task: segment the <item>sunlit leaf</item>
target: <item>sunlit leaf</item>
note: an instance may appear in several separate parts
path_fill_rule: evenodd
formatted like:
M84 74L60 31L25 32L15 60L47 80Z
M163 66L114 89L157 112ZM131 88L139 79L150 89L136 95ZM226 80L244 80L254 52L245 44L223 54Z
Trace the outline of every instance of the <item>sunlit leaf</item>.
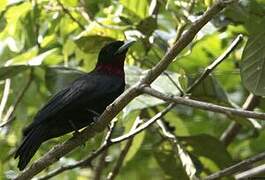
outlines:
M158 163L163 170L165 174L166 179L174 179L177 177L183 180L188 179L189 179L185 172L184 168L181 163L180 159L176 155L172 146L169 142L163 142L153 150L154 155Z
M121 4L128 9L137 15L141 18L145 18L148 14L149 5L149 1L147 0L120 0Z
M79 38L75 41L76 45L83 51L86 53L94 53L99 52L100 48L101 48L107 43L114 40L114 39L108 37L104 37L95 35L90 35L92 36L83 36Z
M209 173L208 170L210 170L210 172L214 172L220 169L227 167L233 163L232 159L229 153L228 153L224 144L217 139L211 136L207 135L196 135L198 136L179 137L178 139L182 141L187 146L186 148L190 153L194 155L200 160L203 165L203 170L204 170Z

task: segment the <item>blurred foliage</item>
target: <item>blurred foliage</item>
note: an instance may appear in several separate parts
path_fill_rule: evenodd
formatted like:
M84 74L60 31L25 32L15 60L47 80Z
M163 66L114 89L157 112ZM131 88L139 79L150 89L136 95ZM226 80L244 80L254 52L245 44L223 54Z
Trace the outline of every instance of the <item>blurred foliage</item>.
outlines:
M138 81L141 75L159 61L176 40L179 33L188 29L193 22L214 3L214 0L195 1L185 0L119 0L114 1L106 0L102 1L98 0L24 0L1 0L0 5L0 99L0 119L2 124L6 119L6 114L18 99L22 91L26 90L24 95L17 105L14 114L14 119L11 123L0 129L0 146L1 150L0 161L0 173L1 179L11 178L18 173L17 160L13 160L13 152L20 142L22 129L31 122L35 114L53 94L82 74L90 71L94 68L99 50L105 44L115 39L136 39L137 43L129 50L126 61L126 77L127 87ZM213 73L191 92L191 98L232 107L241 106L246 99L250 91L258 95L265 95L264 50L265 0L242 0L237 4L233 4L207 24L198 34L194 40L176 59L169 67L166 74L162 74L151 86L164 93L177 95L186 90L188 85L203 72L204 68L212 62L228 47L233 39L240 33L244 35L244 41ZM204 177L235 162L264 150L264 136L265 132L262 123L259 129L249 123L247 119L226 116L178 105L163 118L177 136L179 142L189 154L196 168L196 176ZM188 179L188 177L173 145L160 135L156 129L152 127L136 136L117 178L130 180L141 179ZM118 116L119 122L114 134L118 136L128 131L137 117L144 111L154 114L153 108L163 109L166 105L163 101L147 96L140 96L131 102ZM80 160L99 146L102 141L103 134L99 134L86 144L60 160L49 168L49 170ZM232 119L242 124L243 128L241 132L228 148L223 145L219 138L228 126ZM111 171L125 143L121 143L111 147L106 158L107 164L102 174L103 178ZM58 179L85 179L93 177L93 168L71 170L59 175ZM70 134L59 138L51 140L41 146L33 160L38 159L55 145L69 138ZM263 111L264 100L256 109ZM8 96L6 104L4 100L7 92ZM46 170L41 175L47 174Z

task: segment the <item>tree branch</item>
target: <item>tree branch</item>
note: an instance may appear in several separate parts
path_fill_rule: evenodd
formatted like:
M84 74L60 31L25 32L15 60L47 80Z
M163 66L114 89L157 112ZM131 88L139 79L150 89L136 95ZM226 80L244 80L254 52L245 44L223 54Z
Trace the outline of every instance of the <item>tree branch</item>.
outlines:
M133 142L133 138L134 140L133 136L132 138L130 138L127 142L125 146L122 150L118 159L112 171L108 174L107 179L108 180L114 180L115 178L118 174L127 154ZM139 116L138 116L135 121L132 128L131 127L131 131L137 128L142 122L142 121Z
M108 154L108 149L107 149L103 151L100 156L98 163L95 168L94 173L95 171L94 175L93 180L100 180L101 178L102 171L103 171L106 164L106 163L105 159Z
M213 174L206 177L205 180L221 179L221 177L232 175L238 172L248 169L248 167L254 163L259 162L257 161L265 160L265 152L263 152L259 154L254 156L254 157L249 158L238 163L227 168L217 172Z
M1 128L9 124L14 120L15 120L14 114L16 109L23 98L31 83L33 79L33 68L31 68L30 71L29 77L27 82L26 83L24 87L18 96L16 100L13 105L9 108L4 118L3 117L3 121L1 125L0 123L0 128Z
M248 170L236 175L235 178L238 180L251 179L252 176L254 180L255 179L255 175L256 176L260 174L264 174L265 172L265 164L262 164L262 165L255 167L249 170ZM258 179L260 177L260 178L264 178L264 176L262 177L260 176L258 177L256 177Z
M77 23L78 26L83 30L85 30L86 29L84 25L83 25L72 15L68 9L64 7L64 6L61 2L60 0L57 0L58 5L59 5L66 14L76 23Z
M242 127L241 124L238 123L234 121L235 122L231 122L227 129L224 131L220 138L221 141L227 146L233 141L236 136L240 131ZM243 110L250 110L250 111L254 109L259 103L259 99L261 98L252 94L250 94L246 100L242 107Z
M195 180L199 179L197 178L195 172L196 174L196 168L190 156L187 152L181 145L178 141L178 140L175 134L171 133L167 128L162 120L158 120L157 123L161 130L162 130L164 137L166 137L173 145L176 152L176 154L179 158L185 170L187 175L188 175L190 179Z
M5 82L3 93L0 104L0 121L3 121L2 118L5 107L8 99L10 88L11 83L11 79L6 79Z
M181 97L175 96L173 97L169 95L166 95L149 87L143 86L140 88L142 92L148 94L152 96L163 100L168 102L172 102L188 106L205 110L215 112L221 113L229 115L234 115L242 117L259 119L264 120L265 120L265 113L254 112L250 111L243 110L227 107L217 105L210 103L203 102L195 100L184 98L186 97Z
M202 27L208 22L217 14L221 11L230 3L234 2L236 1L231 1L219 0L210 8L196 21L192 25L179 39L173 47L169 50L158 64L147 72L146 76L142 78L140 82L130 88L121 95L109 106L106 109L100 117L98 122L91 126L84 129L80 134L76 136L71 138L67 141L62 144L56 146L51 150L16 177L16 179L22 180L23 179L29 179L33 177L47 167L55 162L60 158L73 150L79 146L84 143L91 137L95 135L95 133L100 132L105 129L105 128L109 123L129 102L140 94L137 87L143 84L149 84L153 82L168 66L174 59L193 39Z
M105 139L101 146L95 151L90 154L89 156L82 160L77 162L77 163L71 165L63 166L59 167L61 168L56 169L48 174L49 175L44 176L38 179L41 180L46 180L51 178L65 171L79 167L82 167L90 165L92 160L94 159L103 152L107 150L110 144L110 140L114 129L115 128L116 120L115 120L111 122L110 128L105 137Z
M91 164L92 159L93 160L99 155L105 151L111 146L117 143L121 142L121 141L113 143L111 139L110 140L113 131L111 130L110 130L106 136L105 139L104 143L95 151L90 154L89 156L84 159L79 161L76 163L71 165L63 166L51 172L47 175L43 177L39 178L39 180L46 180L51 178L65 171L73 169L79 167L85 167ZM139 124L140 122L138 119L137 124L136 123L135 123L131 130L132 131L138 126L138 122ZM113 129L114 126L113 125L110 129ZM134 135L136 135L135 133L132 137L132 139Z
M192 85L188 88L187 93L193 92L191 91L206 78L213 70L229 56L234 50L242 40L243 38L243 36L241 34L236 37L236 38L231 44L225 51L222 55L218 57L215 61L204 69L204 71L199 78L194 81Z

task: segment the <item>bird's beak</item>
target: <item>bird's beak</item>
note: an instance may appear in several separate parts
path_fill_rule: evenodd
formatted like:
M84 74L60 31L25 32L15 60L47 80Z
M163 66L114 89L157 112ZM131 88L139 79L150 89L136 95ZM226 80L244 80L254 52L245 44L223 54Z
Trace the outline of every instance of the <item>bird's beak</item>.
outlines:
M125 41L123 45L115 52L115 56L117 54L120 54L127 50L134 42L135 44L135 41L133 40L127 40L129 41Z

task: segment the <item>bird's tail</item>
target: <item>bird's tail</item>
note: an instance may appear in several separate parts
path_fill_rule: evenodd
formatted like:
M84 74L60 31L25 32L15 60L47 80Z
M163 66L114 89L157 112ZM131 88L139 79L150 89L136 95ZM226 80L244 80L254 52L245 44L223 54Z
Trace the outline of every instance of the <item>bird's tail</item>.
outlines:
M23 170L27 165L40 146L43 141L44 141L42 137L43 137L43 130L40 128L35 128L28 132L25 137L23 141L19 148L18 148L16 152L15 157L16 159L19 155L19 161L18 166L19 170Z

